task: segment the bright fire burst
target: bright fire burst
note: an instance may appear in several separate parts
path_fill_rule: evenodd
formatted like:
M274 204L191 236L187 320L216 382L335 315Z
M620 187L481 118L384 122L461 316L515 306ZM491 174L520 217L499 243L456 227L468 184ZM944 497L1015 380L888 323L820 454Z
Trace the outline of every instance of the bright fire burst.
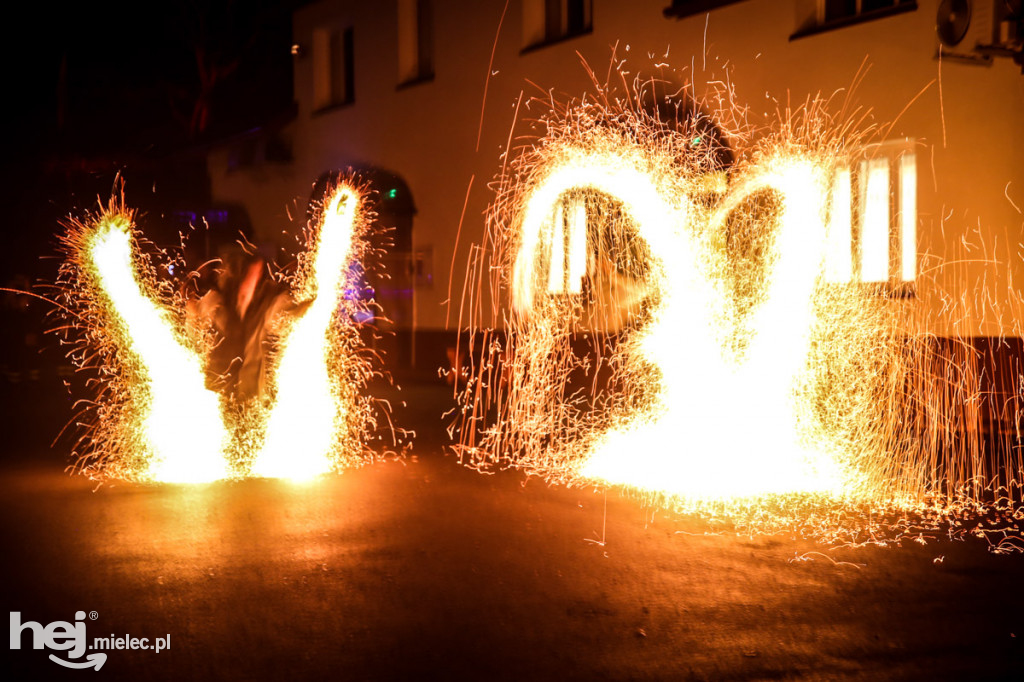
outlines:
M605 159L587 160L572 169L563 191L582 188L621 199L626 216L634 217L639 237L648 244L661 296L644 328L638 332L625 361L650 367L651 401L642 412L616 421L608 431L596 434L582 469L583 475L655 491L701 498L786 492L840 492L843 483L834 453L799 415L809 410L794 393L804 369L813 321L813 290L823 259L825 207L820 198L825 175L811 160L794 156L770 160L745 180L714 214L697 217L695 208L671 210L664 201L653 202L655 177L628 177L636 171L613 170L599 183L587 178ZM697 240L689 221L702 218L713 233L721 233L731 212L746 198L760 191L776 193L782 204L771 254L766 257L764 294L747 311L749 334L743 353L723 340L736 333L737 315L730 295L715 278L713 269L727 265ZM749 414L745 426L726 440L738 395ZM523 248L517 257L517 263L533 257Z
M326 206L313 257L300 289L312 302L305 314L296 322L288 334L277 370L277 396L268 421L266 438L253 466L253 473L260 476L304 479L326 472L331 468L331 455L339 425L344 419L347 406L334 400L340 389L331 385L339 380L330 373L332 346L327 343L333 315L343 300L342 294L356 228L360 197L351 187L341 187L332 196Z
M150 456L142 478L173 482L203 482L225 477L229 471L224 457L229 435L221 418L218 397L205 387L200 356L184 345L172 326L166 311L148 297L135 273L132 260L131 225L126 215L109 212L98 221L95 230L85 238L85 266L95 272L96 284L106 302L112 323L118 327L116 337L128 341L126 351L137 359L141 414L137 415L142 439Z
M819 499L830 510L816 516L856 516L841 509L949 509L989 502L1011 503L1023 465L1019 453L996 460L983 452L977 397L985 363L963 366L956 356L978 354L963 338L937 344L918 306L901 291L917 274L914 149L897 158L899 245L890 255L890 166L865 154L868 140L828 116L818 101L785 116L772 131L720 130L690 101L678 102L668 117L665 105L644 106L659 86L641 82L617 101L600 85L598 95L555 106L541 121L545 134L511 160L498 183L486 248L479 249L466 281L481 281L488 270L504 273L491 292L494 318L465 320L471 360L461 401L458 452L464 461L477 467L512 466L567 484L619 484L677 509L737 513L749 529L777 527L776 521ZM861 209L852 209L851 168L857 162ZM1020 410L1020 385L1001 409ZM737 156L722 163L726 140ZM832 527L816 531L834 537L846 532Z
M374 374L352 319L365 310L368 302L344 296L352 259L361 257L367 220L363 194L353 183L343 182L325 199L321 220L308 228L307 243L293 287L293 297L305 310L293 319L280 319L279 347L267 404L255 399L244 404L207 388L204 368L211 340L185 323L184 301L156 277L150 258L136 248L132 213L115 201L91 221L73 223L63 239L69 257L61 273L66 309L77 314L69 327L78 345L73 353L79 365L97 371L98 397L93 403L95 421L82 440L81 468L91 475L165 482L205 482L233 476L252 475L302 480L377 456L362 446L375 423L376 406L360 391Z

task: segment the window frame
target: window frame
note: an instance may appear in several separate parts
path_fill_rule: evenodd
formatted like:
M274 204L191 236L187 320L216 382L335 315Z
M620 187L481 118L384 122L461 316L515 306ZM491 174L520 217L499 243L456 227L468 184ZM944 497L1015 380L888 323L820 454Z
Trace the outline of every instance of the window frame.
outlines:
M316 115L353 105L355 102L354 27L349 25L321 27L315 29L313 43L313 81L312 114ZM344 70L341 93L334 93L336 69ZM336 63L332 42L335 38L339 41L340 63ZM328 89L328 97L322 98L318 89L320 81L325 81ZM325 44L317 39L317 35L326 37L326 51L316 46ZM325 69L324 75L320 73L319 69Z
M435 77L435 35L434 8L432 0L398 0L398 12L412 13L411 35L414 39L415 45L411 46L412 61L414 66L405 73L399 73L396 90L400 90L424 83L432 82ZM402 42L404 38L401 28L402 17L400 13L399 20L398 50L399 68L402 69Z
M582 6L582 26L577 31L570 30L572 25L572 17L569 13L571 0L524 0L524 11L527 7L527 3L533 2L535 10L539 9L544 18L542 26L543 30L539 38L535 38L521 49L520 54L526 54L546 47L591 34L593 30L593 0L579 0ZM557 5L559 22L558 31L553 31L551 19L555 14L552 9L552 5ZM524 21L524 40L527 28Z
M663 15L667 18L683 19L687 17L705 13L723 7L745 1L746 0L673 0L670 6L663 9Z
M826 19L826 0L817 0L813 24L790 35L789 40L792 41L819 34L894 16L918 10L918 2L914 0L892 0L892 5L876 9L866 10L862 9L863 0L854 0L855 6L853 14L832 19Z
M907 138L868 145L836 166L830 185L831 204L827 238L830 249L836 249L836 237L833 232L839 226L848 233L849 247L848 260L838 264L831 250L826 256L827 281L835 285L855 285L875 290L877 294L893 298L913 298L916 294L916 284L919 273L918 151L915 139ZM887 225L884 237L886 268L886 278L864 279L866 248L865 233L872 215L876 221L883 206ZM886 178L886 201L881 205L871 205L871 169L883 170ZM849 202L847 219L837 223L837 196ZM847 192L843 192L837 178L844 174ZM839 278L835 273L846 273Z

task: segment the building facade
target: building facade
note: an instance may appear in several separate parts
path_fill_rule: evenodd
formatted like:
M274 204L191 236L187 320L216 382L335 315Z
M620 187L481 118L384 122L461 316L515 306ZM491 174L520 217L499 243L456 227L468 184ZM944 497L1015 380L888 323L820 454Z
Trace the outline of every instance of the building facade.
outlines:
M389 266L394 283L379 295L400 336L400 361L437 367L439 337L457 329L461 296L471 246L482 242L485 212L494 195L491 187L508 147L531 124L530 97L575 97L592 90L588 67L603 76L613 63L631 77L675 72L690 82L697 100L723 82L754 123L771 120L780 110L818 96L858 107L866 126L884 129L889 150L851 167L856 187L892 195L891 211L875 218L878 245L893 251L879 258L865 251L841 277L922 283L914 289L914 305L939 307L956 287L964 297L974 296L973 283L985 283L987 300L954 320L935 315L935 334L1002 336L1016 313L1013 282L1024 282L1024 78L1022 74L1020 2L941 3L936 0L749 0L729 2L702 0L486 0L400 0L377 3L327 0L303 7L294 16L295 117L282 128L213 150L208 161L215 200L245 205L259 239L284 244L301 229L327 174L352 167L372 177L380 193L381 222L396 227ZM870 216L861 227L868 242Z

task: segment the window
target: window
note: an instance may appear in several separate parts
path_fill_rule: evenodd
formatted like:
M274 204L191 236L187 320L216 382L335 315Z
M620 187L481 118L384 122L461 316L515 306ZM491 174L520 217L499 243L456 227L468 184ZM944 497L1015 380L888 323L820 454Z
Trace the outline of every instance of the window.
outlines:
M573 37L589 33L592 29L592 0L523 0L523 11L524 42L527 50Z
M698 14L702 14L709 11L726 5L735 4L742 0L673 0L670 6L664 9L663 13L666 17L679 19Z
M262 132L256 135L249 135L229 146L228 161L227 165L229 171L239 170L245 168L257 167L265 163L288 163L292 161L293 157L290 143L278 132Z
M917 270L916 226L917 222L916 196L917 192L916 156L912 140L874 145L866 151L862 158L836 168L831 192L832 206L827 235L826 264L826 279L838 283L856 281L874 284L907 285L916 280Z
M819 0L818 24L826 24L841 21L848 21L860 19L868 19L879 14L887 14L894 10L912 9L916 7L916 2L912 0Z
M398 0L398 78L400 86L431 80L433 76L433 23L432 0Z
M796 32L790 36L790 40L794 40L831 30L916 10L918 3L914 0L803 0L797 5L798 13L803 19L799 24Z
M313 36L313 65L314 71L313 94L313 110L321 110L354 102L353 29L349 27L344 29L316 29Z

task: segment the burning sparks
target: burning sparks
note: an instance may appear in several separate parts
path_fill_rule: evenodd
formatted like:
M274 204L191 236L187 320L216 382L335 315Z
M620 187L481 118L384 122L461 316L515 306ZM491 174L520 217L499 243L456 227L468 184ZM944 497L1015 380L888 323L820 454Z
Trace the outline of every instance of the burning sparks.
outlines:
M334 313L341 303L347 263L350 259L360 199L357 193L349 187L340 187L327 202L312 261L299 289L313 299L308 309L288 333L276 374L278 387L276 402L270 413L266 439L253 467L253 473L259 476L304 479L326 472L331 466L330 454L335 442L335 433L347 407L333 399L340 389L331 383L338 380L330 375L331 350L329 330Z
M83 469L93 475L167 482L202 482L247 474L303 480L339 467L357 465L369 455L362 443L375 424L375 407L359 391L373 375L352 319L365 311L366 303L344 297L351 259L363 255L360 239L367 221L362 195L351 183L343 183L327 198L321 224L309 226L311 250L302 256L296 286L299 312L293 321L281 320L280 348L268 402L253 399L243 403L207 389L204 367L212 342L184 321L183 302L155 277L153 268L133 244L132 214L114 201L90 224L74 223L64 239L70 257L62 272L67 309L78 311L79 348L74 353L79 365L99 372L96 422L84 439Z
M666 261L658 265L660 301L635 344L657 385L645 415L629 415L622 424L599 436L582 471L585 476L660 492L699 498L793 492L842 492L840 467L818 434L808 433L808 420L800 417L810 409L796 392L806 359L814 317L812 296L823 259L825 205L820 199L824 176L811 160L797 157L770 159L723 200L723 205L708 217L711 233L723 234L730 215L748 198L764 191L777 195L782 206L763 274L765 293L745 311L731 310L734 305L724 288L711 286L716 269L728 265L699 244L659 244L650 238L652 257ZM736 416L733 404L742 395L745 425L723 440ZM663 220L660 224L637 221L640 235L645 238L650 230L666 232L671 223ZM743 351L724 341L739 334L737 322L748 329ZM674 230L684 236L697 233L685 223Z
M225 457L228 433L221 419L217 395L205 388L200 357L183 344L170 323L166 312L145 294L133 267L130 222L124 214L109 213L99 221L95 231L86 240L85 267L94 272L101 299L106 299L112 323L118 326L117 337L126 340L126 351L134 355L137 362L140 413L136 417L146 449L151 454L142 478L171 482L207 482L229 475Z
M983 287L955 289L968 265L1000 263L997 257L963 239L963 257L940 260L917 251L917 154L912 140L868 145L844 122L835 123L815 101L761 132L736 123L745 117L718 112L731 129L723 132L691 102L666 107L654 84L642 84L616 101L602 85L598 95L552 111L543 121L545 134L507 165L489 216L488 244L476 251L467 278L471 364L461 402L458 453L476 467L513 466L567 485L617 484L678 510L729 515L748 530L802 527L815 518L817 536L876 539L876 511L948 521L950 532L969 533L956 515L981 510L1019 520L1024 456L1018 446L1024 391L1019 358L997 355L1008 329L1020 338L1021 300L1010 280L1005 300ZM182 297L160 280L133 240L130 212L114 204L90 225L76 224L65 239L71 257L63 272L68 308L78 311L84 335L76 358L99 372L94 426L84 440L88 473L160 481L207 481L228 476L256 475L303 480L374 457L363 445L376 417L361 389L372 376L354 322L368 311L348 295L350 264L365 255L366 197L349 182L325 198L323 220L311 227L295 281L296 316L278 320L268 399L218 395L207 387L211 335L185 324ZM977 320L993 320L994 341L987 347L962 330ZM484 276L491 280L492 320L481 319ZM997 546L1017 546L1005 535Z
M783 492L840 492L839 465L817 435L802 432L800 414L810 409L792 396L804 367L814 319L813 296L824 253L826 207L821 198L826 176L809 158L779 156L762 163L710 212L689 199L695 179L684 175L670 182L646 168L644 149L623 143L595 150L581 144L562 149L549 170L545 169L525 197L519 248L514 259L511 296L519 319L550 332L579 303L587 260L602 236L587 229L586 216L571 208L566 241L564 197L582 194L616 202L624 219L631 222L646 251L648 290L656 295L642 329L635 331L613 361L624 375L646 384L643 407L614 415L607 427L597 426L590 431L579 472L583 477L698 498ZM730 265L712 241L726 232L730 217L749 199L764 192L778 197L781 207L775 236L763 265L764 293L738 311L723 274ZM746 427L724 442L738 395L749 412ZM555 305L536 305L538 283L547 280L547 295L564 297ZM746 330L742 351L736 347L737 325ZM569 207L585 207L586 201L576 198Z
M730 514L749 530L776 528L796 518L818 519L817 535L853 537L871 523L852 520L861 509L915 509L932 516L978 505L1012 502L1023 463L1017 454L996 462L981 447L977 399L985 370L970 342L958 336L937 344L928 307L902 293L928 284L917 266L916 152L907 144L865 145L815 103L790 115L773 131L730 130L722 134L696 106L682 105L666 116L654 83L641 83L620 100L598 85L599 96L555 107L542 121L545 134L508 165L490 215L489 247L479 251L466 280L482 282L485 271L504 273L492 283L493 318L466 320L472 364L462 398L458 454L473 467L515 466L558 483L621 485L676 509ZM1019 413L1021 383L1015 380L1003 412ZM735 147L736 159L725 159L725 142Z

